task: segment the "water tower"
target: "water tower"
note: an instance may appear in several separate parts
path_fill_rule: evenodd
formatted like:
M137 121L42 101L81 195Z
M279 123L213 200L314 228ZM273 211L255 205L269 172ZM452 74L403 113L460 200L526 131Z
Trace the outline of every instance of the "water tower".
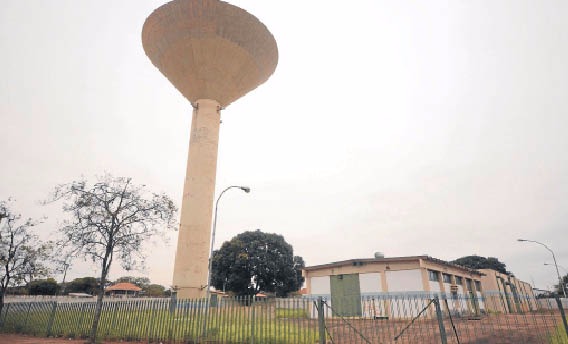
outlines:
M220 119L220 111L233 102L266 81L275 70L278 59L278 50L274 37L258 19L242 9L218 0L174 0L156 9L145 21L142 32L142 41L145 52L152 62L189 101L193 107L188 158L181 210L180 227L174 267L173 286L178 288L178 298L204 298L206 290L213 200L214 196Z

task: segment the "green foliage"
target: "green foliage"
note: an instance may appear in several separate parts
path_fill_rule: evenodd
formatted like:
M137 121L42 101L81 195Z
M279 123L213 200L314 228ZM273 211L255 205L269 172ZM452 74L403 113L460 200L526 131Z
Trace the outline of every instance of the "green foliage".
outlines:
M143 286L143 292L145 296L154 297L164 297L165 295L165 287L161 285L155 284L149 284Z
M31 281L27 286L29 295L55 295L58 289L58 285L54 278L49 278L47 279L42 279Z
M552 344L568 344L568 336L564 327L562 323L561 325L560 325L556 328L555 332L549 335L549 343Z
M151 280L147 277L140 277L124 276L119 278L113 283L124 283L122 282L131 283L136 285L139 287L144 288L144 286L149 285Z
M285 241L283 236L276 234L265 233L258 230L241 233L222 245L220 249L214 252L212 266L212 284L216 289L229 291L241 295L254 295L261 291L274 293L278 296L285 296L291 292L299 290L303 282L300 269L305 265L303 259L293 255L293 247Z
M32 228L40 223L40 221L29 219L22 220L21 215L14 213L10 208L10 200L6 201L0 201L0 315L4 304L4 298L8 287L14 286L28 282L35 278L47 276L49 270L46 264L52 247L50 243L42 243L37 236L33 233Z
M166 230L175 228L174 220L177 209L173 202L167 195L154 193L147 191L145 185L134 185L130 178L116 177L106 174L91 186L84 179L57 186L49 199L50 202L65 200L63 210L71 216L59 230L62 236L58 246L68 248L67 257L83 257L99 264L101 269L96 308L91 330L90 342L94 343L102 307L104 289L113 261L119 261L126 270L134 269L143 266L145 256L142 251L142 243L151 238L164 234Z
M555 292L561 297L565 296L564 295L564 292L562 288L564 288L568 295L568 274L561 277L562 283L562 285L556 285L555 288L556 289Z
M20 285L16 286L10 287L7 289L7 294L14 295L28 295L28 290L26 285Z
M128 270L141 266L145 257L141 251L142 243L151 237L162 234L168 229L174 229L174 217L177 210L172 200L164 194L158 194L147 191L144 185L136 185L131 182L131 178L115 177L108 174L98 178L97 182L90 186L84 179L57 186L49 199L50 202L66 200L63 206L63 210L70 214L70 219L66 221L60 229L62 237L58 245L69 249L68 256L83 257L101 264L102 272L101 276L103 285L113 260L119 260L124 268Z
M450 262L451 263L473 269L492 269L504 274L509 274L504 263L493 257L487 257L487 258L479 256L465 256Z
M311 302L307 300L299 305L302 309L290 309L276 308L275 303L261 302L253 304L255 312L254 317L249 306L244 306L242 300L228 300L220 306L211 309L207 326L207 339L202 338L203 318L200 300L178 300L177 307L170 312L171 300L162 300L122 302L107 302L101 315L96 342L125 341L157 343L161 342L192 343L198 342L249 343L252 335L253 321L255 330L255 343L287 343L302 344L315 343L317 339L317 322L306 318L305 307ZM12 304L2 328L3 333L19 333L44 337L48 336L47 329L53 303L28 303ZM88 324L94 318L94 308L92 303L83 303L76 302L58 304L50 335L55 337L74 338L87 338L89 334Z
M152 297L162 297L166 296L165 287L161 285L156 284L152 284L148 277L123 276L119 278L113 283L131 283L143 289L141 295Z
M95 294L98 285L96 277L83 277L81 278L76 278L66 286L65 293L83 293L93 295Z

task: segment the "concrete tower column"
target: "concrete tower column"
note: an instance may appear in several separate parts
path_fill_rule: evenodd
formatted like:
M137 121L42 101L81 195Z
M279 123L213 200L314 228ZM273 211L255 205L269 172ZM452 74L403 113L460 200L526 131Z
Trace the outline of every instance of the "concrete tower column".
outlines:
M205 297L208 271L207 271L209 255L213 197L214 199L220 119L220 105L217 101L208 99L200 99L195 102L192 120L186 175L184 187L177 247L174 268L173 285L178 291L178 298L200 298Z
M177 289L179 298L198 298L206 295L211 224L212 217L220 118L219 109L224 108L265 82L274 73L278 60L278 49L275 39L262 22L244 10L220 0L172 0L154 10L145 21L142 31L142 43L146 54L153 63L194 107L186 177L181 208L180 228L174 268L173 286Z

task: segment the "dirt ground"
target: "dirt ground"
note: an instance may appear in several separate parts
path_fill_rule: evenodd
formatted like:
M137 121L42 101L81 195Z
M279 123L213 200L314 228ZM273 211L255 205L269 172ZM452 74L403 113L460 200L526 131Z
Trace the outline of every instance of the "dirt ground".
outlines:
M77 340L73 340L62 338L49 338L37 337L22 335L4 334L0 334L0 344L84 344L88 341L84 339ZM122 342L103 342L99 344L117 344ZM136 342L127 342L132 344L136 344Z
M28 336L22 335L0 334L0 344L85 344L87 340L71 340L63 338L48 338ZM118 342L113 342L115 344Z
M71 340L60 338L46 338L20 335L4 334L0 334L0 344L64 344L62 343L71 344L84 344L86 340Z

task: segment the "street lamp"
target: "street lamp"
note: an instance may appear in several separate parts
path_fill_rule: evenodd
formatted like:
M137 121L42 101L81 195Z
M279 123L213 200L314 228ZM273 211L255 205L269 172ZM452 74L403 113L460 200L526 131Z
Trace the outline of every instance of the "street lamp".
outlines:
M209 300L210 292L211 277L212 273L211 274L212 266L212 258L216 232L217 217L219 201L225 192L233 188L237 188L247 193L251 192L250 191L250 187L244 186L238 186L234 185L228 187L221 192L216 201L213 224L212 229L212 233L210 251L208 269L208 279L206 287L206 300Z
M562 269L568 274L568 269L567 269L564 267L560 265L557 266ZM554 266L554 264L549 264L545 262L544 265L547 266Z
M64 295L65 289L65 283L67 271L70 265L67 261L67 259L63 260L65 261L59 261L59 262L63 268L63 277L62 286L61 295ZM56 289L56 290L55 296L57 297L59 293L59 290ZM57 269L60 270L57 272L61 272L61 270Z
M65 289L66 287L65 282L67 271L69 267L69 265L66 261L64 264L64 274L62 284L62 290L61 294L64 295Z
M563 293L565 299L566 298L567 298L565 286L563 284L558 268L558 264L557 264L554 252L546 245L540 242L532 240L522 239L517 239L517 241L522 242L530 242L538 244L546 248L552 255L554 261L554 265L556 269L559 285L559 289L560 287Z
M209 306L210 288L212 271L212 259L213 251L215 240L216 229L218 209L219 202L224 193L229 190L234 188L238 188L247 193L249 193L251 189L246 186L242 186L232 185L223 190L219 195L216 201L215 207L214 218L212 229L211 243L210 250L208 266L208 278L206 288L206 296L207 306L203 324L203 335L206 336L207 330L207 320L209 312Z

